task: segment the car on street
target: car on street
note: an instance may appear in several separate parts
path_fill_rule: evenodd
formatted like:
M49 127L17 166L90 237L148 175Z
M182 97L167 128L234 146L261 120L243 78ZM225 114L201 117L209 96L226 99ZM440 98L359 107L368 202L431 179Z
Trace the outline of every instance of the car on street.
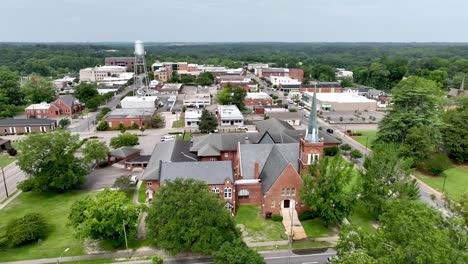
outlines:
M176 136L174 135L166 134L168 135L163 135L161 138L161 142L169 141L177 139L176 138Z
M136 185L137 184L139 180L137 175L132 175L130 178L130 182L132 185Z
M329 127L326 131L331 134L332 132L333 134L334 130L330 128Z

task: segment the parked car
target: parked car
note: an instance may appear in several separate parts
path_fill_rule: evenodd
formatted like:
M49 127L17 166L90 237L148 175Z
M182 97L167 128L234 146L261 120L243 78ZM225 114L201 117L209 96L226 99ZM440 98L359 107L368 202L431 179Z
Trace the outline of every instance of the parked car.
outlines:
M326 131L331 134L332 132L333 134L334 130L330 128L329 127Z
M137 175L132 175L130 178L130 183L134 185L135 185L137 184L139 180Z
M309 117L309 114L304 114L304 117Z
M168 135L163 135L161 138L161 142L169 141L177 139L176 138L176 136L174 135L166 134Z
M243 126L239 126L238 129L241 130L246 130L247 132L248 128L249 127Z

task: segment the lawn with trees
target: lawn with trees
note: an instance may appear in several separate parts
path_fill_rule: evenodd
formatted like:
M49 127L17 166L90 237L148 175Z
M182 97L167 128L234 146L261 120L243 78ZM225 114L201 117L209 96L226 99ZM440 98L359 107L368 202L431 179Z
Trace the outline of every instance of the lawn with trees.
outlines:
M353 139L361 144L361 145L366 146L370 149L372 145L377 137L377 135L376 137L377 131L375 130L359 130L355 132L358 134L362 134L359 136L352 136Z
M288 238L285 234L285 230L282 222L278 222L264 219L261 214L261 207L254 205L242 205L238 207L238 209L235 218L236 224L240 224L244 226L250 240L254 242L273 241L284 240Z

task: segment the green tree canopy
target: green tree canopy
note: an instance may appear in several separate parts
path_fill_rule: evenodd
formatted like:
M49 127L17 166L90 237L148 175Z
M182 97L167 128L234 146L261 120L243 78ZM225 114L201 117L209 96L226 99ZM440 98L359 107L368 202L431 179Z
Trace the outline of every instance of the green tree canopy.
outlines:
M318 162L310 166L310 175L303 174L304 185L300 192L300 196L303 203L315 210L322 217L326 224L333 223L339 223L350 214L354 203L354 198L347 193L346 189L352 179L351 175L354 173L352 164L345 161L339 154L333 157L325 157Z
M113 148L117 148L125 146L131 147L137 145L138 143L138 136L135 134L128 133L124 133L122 134L117 135L119 136L113 137L111 138L110 145Z
M55 88L53 84L49 79L42 77L33 77L22 87L22 91L25 96L24 99L30 103L53 102L56 98L56 92Z
M450 156L459 162L463 162L468 160L468 95L457 98L457 108L448 110L441 116L444 122L444 126L441 130L443 136L444 146Z
M207 109L203 109L202 114L200 118L200 121L198 126L199 130L203 133L210 133L214 132L217 128L218 124L218 121L215 115L214 117Z
M75 157L76 150L79 146L79 142L78 135L71 135L68 131L59 130L49 133L43 133L31 134L27 136L19 142L18 147L20 153L18 156L18 165L29 177L18 186L24 191L63 191L75 188L84 183L85 177L87 171L81 159Z
M196 78L195 83L199 84L200 85L211 85L214 81L215 78L211 72L206 72L202 73Z
M247 264L245 263L254 264L261 264L265 263L262 256L249 247L239 238L233 241L228 241L223 244L219 250L213 254L215 264Z
M104 191L98 193L95 199L89 196L77 201L71 207L69 217L69 223L81 237L104 240L112 240L117 245L122 245L125 240L124 227L128 239L133 239L137 233L138 216L141 209L129 203L125 193L118 191L112 191L106 188Z
M168 181L161 185L156 193L146 218L147 234L152 242L159 248L166 250L171 254L175 254L187 250L206 254L210 254L218 250L225 242L234 240L240 238L240 234L236 227L233 219L216 194L211 193L207 187L206 183L192 179L179 179L172 181Z
M99 95L95 84L82 82L77 87L76 85L75 93L74 95L81 101L86 103L87 102L92 98L98 95Z
M94 140L90 140L86 141L84 147L82 151L84 155L84 161L88 163L93 163L93 162L99 165L99 162L106 159L109 152L109 148L107 146L105 142L97 140L98 139L92 139Z

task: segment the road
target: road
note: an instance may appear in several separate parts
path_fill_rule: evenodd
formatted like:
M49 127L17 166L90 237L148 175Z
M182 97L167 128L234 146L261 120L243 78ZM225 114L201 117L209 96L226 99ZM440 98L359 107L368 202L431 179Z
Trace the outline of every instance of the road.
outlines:
M4 168L4 173L8 192L11 197L12 193L16 191L17 182L22 181L26 178L24 172L20 170L20 169L15 163L9 165ZM2 175L0 175L0 201L5 200L3 199L7 198L4 184ZM0 170L0 174L2 173Z

